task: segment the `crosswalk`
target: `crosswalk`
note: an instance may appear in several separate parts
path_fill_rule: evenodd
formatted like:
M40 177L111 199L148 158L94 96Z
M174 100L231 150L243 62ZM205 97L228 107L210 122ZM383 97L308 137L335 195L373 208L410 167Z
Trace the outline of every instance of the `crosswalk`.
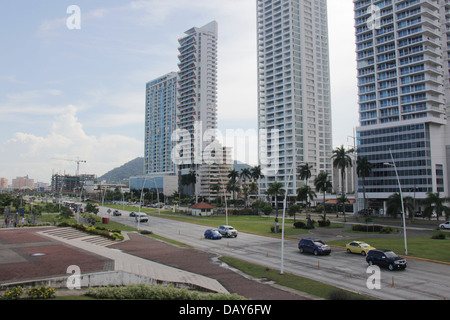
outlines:
M47 230L40 232L44 235L54 238L58 239L71 240L78 240L87 243L99 246L106 247L117 243L120 241L115 241L101 236L95 235L89 235L89 234L73 228L69 227L65 227L63 228L58 228Z

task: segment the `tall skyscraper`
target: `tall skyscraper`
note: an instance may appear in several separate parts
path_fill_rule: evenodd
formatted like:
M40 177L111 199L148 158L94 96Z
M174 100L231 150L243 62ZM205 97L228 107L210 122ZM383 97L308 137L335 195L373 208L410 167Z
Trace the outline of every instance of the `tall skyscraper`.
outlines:
M261 193L265 192L270 184L278 182L288 186L288 195L295 195L297 188L303 185L304 181L299 179L296 171L298 166L307 163L313 167L311 181L323 170L332 176L331 154L332 150L332 127L330 93L330 80L327 5L327 0L258 0L257 5L258 43L258 71L259 91L258 126L260 131L259 150L260 162L266 173L261 185ZM266 130L267 135L260 136Z
M217 49L218 27L217 22L213 21L208 24L200 28L194 27L185 32L185 36L179 40L179 54L178 93L177 116L177 128L181 130L185 130L191 135L190 146L186 147L187 154L183 154L184 162L181 166L182 169L190 168L194 165L202 163L201 155L206 141L203 141L203 136L209 129L213 130L217 128ZM196 142L195 137L199 138Z
M399 192L399 185L395 169L397 168L403 195L421 199L425 198L427 192L440 192L442 196L448 195L449 184L450 132L447 124L449 97L449 57L448 38L450 6L446 0L396 1L387 1L354 0L357 55L360 125L357 129L358 145L358 157L365 157L373 164L372 175L366 179L365 186L367 198L379 200L372 202L371 206L382 210L386 199L394 193Z
M145 142L144 174L170 174L174 175L176 172L176 167L172 158L172 150L174 146L172 139L172 135L176 128L177 85L177 79L178 75L175 71L147 83L146 88L146 109Z

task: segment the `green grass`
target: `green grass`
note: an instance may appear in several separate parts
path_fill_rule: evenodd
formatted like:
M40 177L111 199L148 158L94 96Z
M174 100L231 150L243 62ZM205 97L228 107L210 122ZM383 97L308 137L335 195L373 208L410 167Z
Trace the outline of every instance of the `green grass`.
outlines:
M279 271L267 268L266 267L250 263L244 261L239 259L228 257L221 257L220 260L231 266L240 270L243 272L256 278L264 278L274 282L279 285L310 294L314 296L326 299L331 299L335 296L338 295L347 299L369 299L368 297L351 292L317 281L287 273L281 275Z
M450 263L450 239L441 240L435 239L431 239L432 234L430 231L430 237L421 237L407 238L408 256ZM393 251L399 255L404 255L405 251L404 241L402 236L395 238L384 238L381 236L378 238L366 238L362 235L354 240L364 241L377 248L382 249L388 249ZM333 241L327 242L328 244L340 246L344 247L348 241L342 240Z
M243 232L252 233L266 236L281 237L281 233L277 234L271 232L271 227L273 227L275 222L273 216L239 215L230 215L228 217L228 224ZM191 223L203 225L216 228L220 225L226 224L226 216L224 215L205 217L200 217L180 214L169 211L161 210L161 217L159 214L158 209L145 208L141 208L141 212L158 217ZM300 235L307 234L310 230L301 229L297 229L293 227L294 219L286 216L285 219L285 237L292 237ZM139 208L126 205L124 210L137 212ZM339 223L332 223L329 228L343 228L344 225ZM107 206L119 210L123 210L123 206L119 205L109 205ZM278 219L281 228L282 223L282 213L280 212ZM300 218L300 214L296 216L296 221L302 221L306 223L306 221ZM315 228L318 228L317 223Z

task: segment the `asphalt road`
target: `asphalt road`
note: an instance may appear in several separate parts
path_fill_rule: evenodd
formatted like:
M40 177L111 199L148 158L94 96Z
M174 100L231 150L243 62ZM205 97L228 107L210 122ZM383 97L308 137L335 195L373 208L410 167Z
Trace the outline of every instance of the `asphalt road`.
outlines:
M408 266L406 270L393 272L386 269L380 269L380 289L369 289L367 285L368 281L372 283L373 274L368 272L368 265L361 255L348 254L341 248L332 248L331 255L318 257L308 254L300 254L297 245L297 241L285 240L284 249L284 260L283 264L284 272L303 276L348 290L385 300L435 300L450 299L450 265L408 258ZM275 269L281 269L281 240L274 238L240 232L237 238L224 238L220 240L208 240L203 238L203 233L209 227L150 216L148 223L141 223L138 227L142 230L150 230L154 233L192 246L210 253L237 258L269 267ZM123 216L115 217L107 214L105 208L101 208L99 216L106 216L121 223L136 227L137 225L134 218L130 217L128 212L121 210Z

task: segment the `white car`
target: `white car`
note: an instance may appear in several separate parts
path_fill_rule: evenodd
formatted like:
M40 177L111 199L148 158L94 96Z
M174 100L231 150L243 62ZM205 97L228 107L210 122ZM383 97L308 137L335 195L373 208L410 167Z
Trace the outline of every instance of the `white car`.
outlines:
M138 222L148 222L148 216L145 214L139 213L141 214L137 213L135 217L135 221Z
M232 226L226 225L222 225L218 227L218 229L219 233L223 235L221 236L228 237L237 237L238 233L238 231L234 228Z
M440 229L450 229L450 221L448 221L439 225Z

